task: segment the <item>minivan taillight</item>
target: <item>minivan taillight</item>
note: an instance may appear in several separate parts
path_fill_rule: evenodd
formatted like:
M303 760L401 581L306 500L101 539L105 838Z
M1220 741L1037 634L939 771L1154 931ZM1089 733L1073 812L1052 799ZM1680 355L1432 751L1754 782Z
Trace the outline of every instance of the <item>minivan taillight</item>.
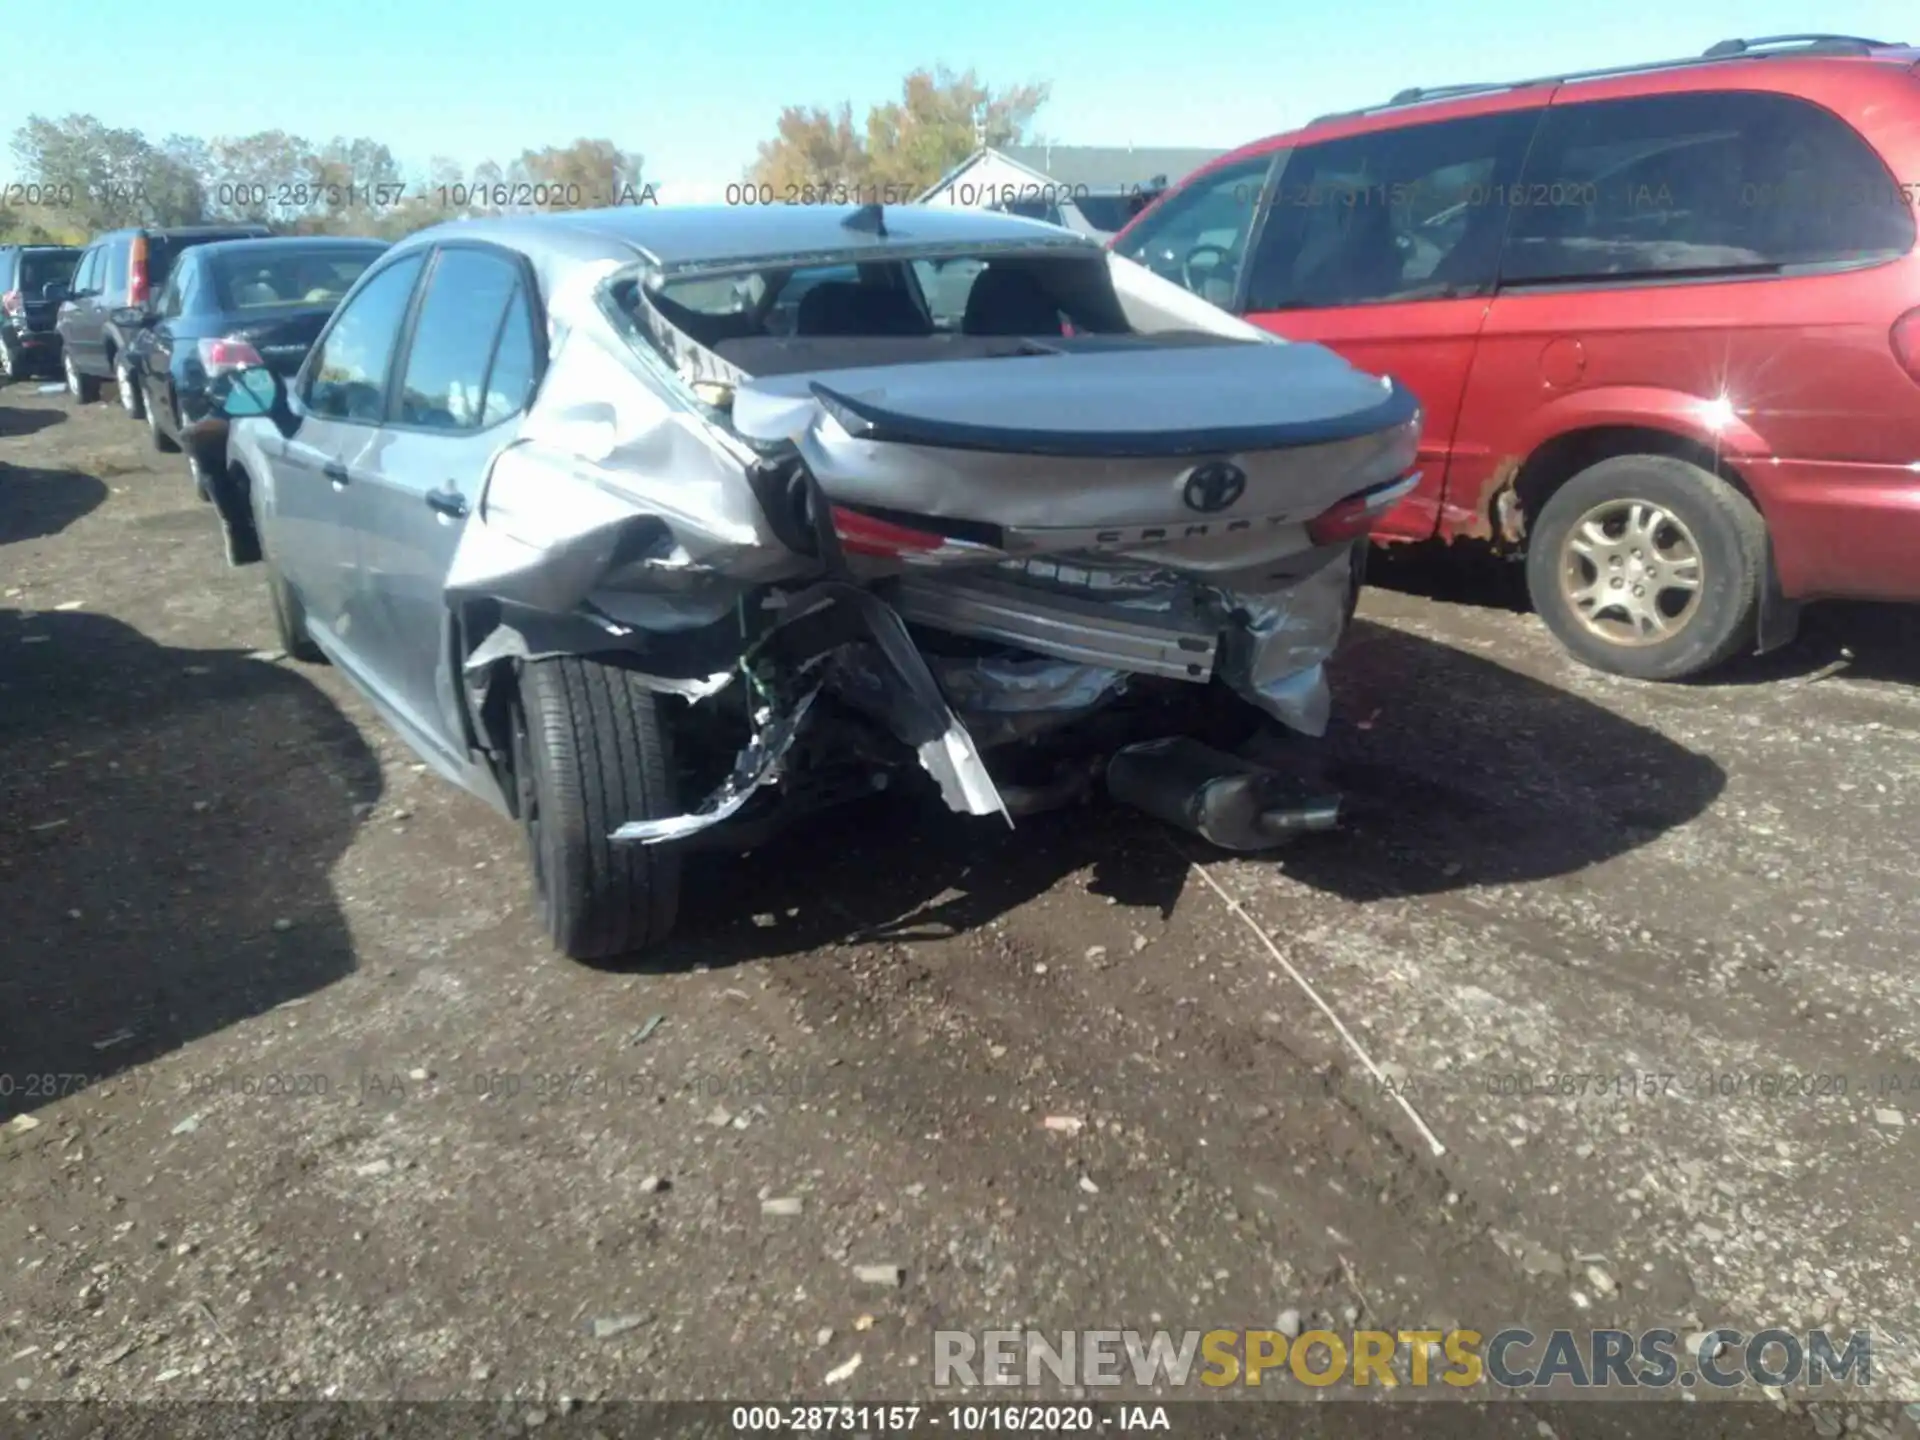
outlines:
M1906 371L1916 382L1920 384L1920 307L1907 312L1894 322L1890 335L1891 344L1896 357Z
M200 359L209 376L221 373L264 364L262 357L251 343L244 339L230 337L226 338L203 338L198 341L197 347Z
M22 292L16 289L5 292L0 298L0 310L9 315L18 317L24 313L24 302Z
M149 298L148 244L145 237L137 235L130 242L128 305L138 307L146 305Z

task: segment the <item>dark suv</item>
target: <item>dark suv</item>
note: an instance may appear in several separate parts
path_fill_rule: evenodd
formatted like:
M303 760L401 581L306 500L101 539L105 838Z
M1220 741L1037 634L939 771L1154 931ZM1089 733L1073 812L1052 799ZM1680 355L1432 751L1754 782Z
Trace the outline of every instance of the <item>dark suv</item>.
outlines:
M1571 653L1598 669L1645 679L1675 679L1791 637L1798 602L1834 598L1920 602L1920 50L1849 36L1724 40L1700 56L1600 72L1417 90L1241 148L1185 180L1112 242L1116 250L1286 339L1326 344L1358 367L1402 380L1423 402L1422 485L1375 527L1381 541L1474 541L1525 562L1534 608Z
M65 293L81 251L75 246L0 246L0 376L10 381L57 365L61 341L54 326L60 297Z
M270 236L273 232L262 224L165 228L132 228L103 233L89 242L73 274L70 290L58 310L57 328L63 347L63 368L69 393L82 402L96 399L102 380L115 379L122 407L134 418L141 417L140 391L122 371L123 351L139 327L127 317L115 320L114 311L130 309L144 313L167 279L174 259L186 248L215 241Z

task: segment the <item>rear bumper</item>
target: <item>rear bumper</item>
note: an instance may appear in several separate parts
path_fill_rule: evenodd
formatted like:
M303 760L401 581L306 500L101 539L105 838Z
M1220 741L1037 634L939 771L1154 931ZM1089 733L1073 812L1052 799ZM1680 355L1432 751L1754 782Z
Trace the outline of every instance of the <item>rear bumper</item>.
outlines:
M1907 466L1776 460L1753 467L1748 473L1768 522L1782 593L1792 600L1851 599L1878 601L1920 601L1920 460Z

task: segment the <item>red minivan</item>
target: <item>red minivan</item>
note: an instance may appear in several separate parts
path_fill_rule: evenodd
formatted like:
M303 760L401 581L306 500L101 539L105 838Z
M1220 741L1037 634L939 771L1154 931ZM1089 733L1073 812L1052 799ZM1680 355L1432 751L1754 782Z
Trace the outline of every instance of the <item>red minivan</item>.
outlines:
M1515 83L1418 90L1239 149L1186 178L1113 240L1114 249L1285 338L1326 344L1360 367L1400 378L1423 402L1422 485L1376 528L1380 541L1474 540L1525 560L1534 607L1571 653L1602 671L1673 680L1792 638L1800 602L1823 598L1920 601L1920 50L1852 37L1794 36L1718 44L1699 58Z

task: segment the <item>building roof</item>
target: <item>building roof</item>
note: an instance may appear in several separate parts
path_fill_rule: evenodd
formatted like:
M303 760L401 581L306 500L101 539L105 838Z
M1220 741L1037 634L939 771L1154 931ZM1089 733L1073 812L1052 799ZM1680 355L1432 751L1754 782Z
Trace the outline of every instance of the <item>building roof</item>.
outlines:
M1170 185L1225 152L1222 148L1120 147L1066 145L1005 146L998 152L1007 159L1055 183L1086 187L1090 190L1126 190L1143 186L1162 176Z

